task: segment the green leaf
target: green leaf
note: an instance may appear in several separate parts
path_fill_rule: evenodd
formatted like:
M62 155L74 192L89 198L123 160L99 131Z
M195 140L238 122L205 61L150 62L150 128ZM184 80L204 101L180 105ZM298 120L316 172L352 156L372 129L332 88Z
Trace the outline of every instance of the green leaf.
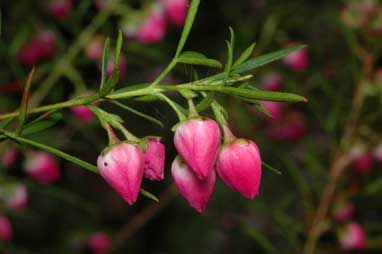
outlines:
M222 68L222 64L218 61L213 59L209 59L204 55L198 52L186 51L187 52L183 52L177 59L177 62L180 63L195 65L199 65L211 67L216 68Z
M117 94L133 91L146 88L150 86L150 83L141 83L143 84L139 84L129 85L120 89L115 90L112 94L114 95Z
M179 121L180 122L185 121L187 119L184 113L184 111L177 103L173 101L163 94L162 93L160 93L156 95L162 99L174 110L178 117Z
M254 43L246 49L235 62L233 65L233 68L235 68L241 64L249 58L252 54L255 47L256 43Z
M115 50L114 65L115 67L119 66L119 62L121 50L122 48L123 38L121 30L119 30L116 46Z
M108 37L105 42L104 48L103 51L102 65L101 78L100 90L101 92L104 88L105 83L107 75L107 69L109 61L110 45L110 40Z
M142 188L141 187L140 192L141 194L152 200L156 202L159 202L159 200L156 196Z
M301 46L295 46L284 49L278 51L263 55L247 61L237 66L233 69L233 73L240 73L252 70L267 64L275 61L293 52L303 48L307 46L303 45L299 45Z
M235 40L235 35L233 30L230 26L229 31L230 29L230 42L226 41L228 49L227 61L224 72L224 74L225 72L223 85L224 85L229 76L229 75L231 72L233 60L233 55Z
M117 101L111 100L110 102L128 111L145 119L160 126L160 127L164 128L164 127L163 123L159 120L155 118L143 113Z
M191 29L194 22L195 17L198 10L198 7L200 3L200 0L192 0L190 5L185 23L179 43L176 51L175 58L176 58L179 56L183 49L189 35Z
M9 138L17 142L30 145L39 149L46 151L62 158L73 163L82 167L88 170L98 174L98 170L96 166L77 158L59 150L54 148L23 137L17 136L16 134L0 129L1 134L2 133Z
M279 175L282 175L282 172L279 170L266 163L263 161L262 162L262 166L267 169Z
M16 130L17 135L22 133L24 124L26 119L28 107L29 100L30 94L30 89L32 84L33 76L35 72L35 68L33 67L28 76L26 84L23 92L21 104L19 112L18 123Z
M40 132L53 126L59 121L62 119L62 114L57 112L44 119L40 119L40 120L37 119L31 122L26 125L23 131L23 135L30 135L35 133Z
M120 123L123 123L123 121L121 117L115 114L109 113L105 111L100 108L93 105L88 105L89 109L96 115L100 122L103 127L105 128L105 124L109 124L115 128L119 128L120 127Z
M4 120L0 122L0 129L4 129L5 128L12 122L13 118L7 118L9 119L4 119Z
M106 96L113 90L115 86L118 82L119 80L119 70L117 66L113 71L112 75L108 78L104 85L102 90L98 93L100 97L102 97Z

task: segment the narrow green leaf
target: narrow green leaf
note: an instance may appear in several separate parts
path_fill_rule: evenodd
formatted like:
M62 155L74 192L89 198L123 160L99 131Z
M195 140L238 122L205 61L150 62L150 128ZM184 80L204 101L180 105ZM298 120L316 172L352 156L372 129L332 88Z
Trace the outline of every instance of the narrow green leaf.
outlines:
M4 120L0 122L0 129L4 129L5 128L12 122L13 118L7 118L9 119L4 119Z
M279 170L268 164L263 161L262 162L262 166L267 169L279 175L282 175L282 172Z
M22 133L23 128L25 121L27 113L29 100L30 94L30 90L32 83L33 77L35 72L35 68L33 67L28 76L26 84L23 92L21 104L19 112L18 123L16 130L16 132L18 135Z
M254 43L248 47L240 56L235 62L233 65L233 68L235 68L241 64L249 58L252 54L255 47L256 43Z
M248 234L255 240L266 253L277 253L275 248L273 246L272 242L258 230L254 227L247 229Z
M119 65L120 54L121 52L123 42L123 38L121 30L119 30L116 46L115 50L114 65L116 67L120 66Z
M133 91L146 88L150 86L150 83L141 83L143 84L139 84L129 85L120 89L115 90L112 94L114 95L117 94Z
M159 199L153 194L149 192L142 188L141 187L140 192L141 194L152 200L156 202L159 202Z
M175 58L176 58L179 56L183 49L189 35L191 29L194 22L195 17L198 10L198 7L200 3L200 0L192 0L190 5L185 23L179 43L176 51Z
M157 94L159 98L163 99L166 103L168 103L170 107L174 110L177 115L180 122L185 121L187 119L181 107L178 106L177 103L176 103L163 94L159 93L160 94Z
M96 166L77 158L61 151L52 147L37 142L23 137L17 136L16 134L0 129L1 134L2 133L9 138L17 142L29 145L48 152L53 154L73 163L82 167L88 170L98 174L98 170Z
M164 127L163 123L159 120L153 117L143 113L117 101L113 100L110 101L110 102L121 108L126 110L147 120L158 125L163 128L165 128Z
M49 128L53 126L59 121L62 119L62 114L57 112L44 119L38 120L37 119L25 125L25 127L23 131L23 135L29 135L40 132Z
M233 60L233 56L235 40L235 35L233 30L230 26L229 31L230 29L230 42L227 41L228 54L227 55L227 61L224 72L224 74L225 72L223 85L224 85L229 76L231 72Z
M105 42L104 48L103 51L102 65L101 78L100 91L102 91L105 84L106 79L107 75L107 69L109 61L110 47L110 40L108 37Z
M222 64L218 61L213 59L209 59L204 55L198 52L186 51L187 52L183 52L177 59L177 62L180 63L195 65L199 65L211 67L216 68L222 68Z
M118 82L119 80L119 71L118 67L114 69L112 75L108 78L103 87L102 90L99 91L99 96L102 97L107 96L114 88Z
M278 51L263 55L247 61L237 66L233 69L233 73L240 73L244 72L249 71L267 64L275 61L293 52L303 48L307 46L304 45L299 45L301 46L295 46L284 49Z

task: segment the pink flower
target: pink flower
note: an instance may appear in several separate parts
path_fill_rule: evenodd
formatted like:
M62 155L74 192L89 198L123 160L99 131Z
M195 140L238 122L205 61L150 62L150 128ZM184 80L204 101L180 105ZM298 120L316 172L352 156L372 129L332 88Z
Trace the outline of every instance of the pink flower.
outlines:
M69 108L69 109L77 119L85 123L87 123L92 122L92 121L94 118L94 113L90 110L88 106L84 105L80 105L76 106L73 106ZM88 91L83 94L86 96L88 96L92 94L92 92L90 91ZM99 103L95 102L96 103L92 103L92 105L99 105Z
M71 0L51 0L48 5L48 10L51 15L59 19L63 19L67 17L70 13L72 7L72 3Z
M264 109L272 115L272 118L269 117L263 114L260 115L267 121L272 122L278 121L282 118L283 108L283 103L270 101L261 101L260 104Z
M353 172L357 173L358 174L368 174L370 171L372 167L373 161L373 155L371 152L367 151L360 147L356 147L351 150L350 153L351 161L352 159L351 165Z
M10 148L7 148L2 157L2 161L1 162L4 167L9 168L13 166L16 162L18 157L18 153L17 149L13 147L8 147Z
M341 201L335 205L333 212L334 219L337 221L342 222L346 221L352 218L355 209L353 203L350 202L346 200L347 201Z
M186 18L188 7L189 1L187 0L162 0L162 2L164 6L165 12L168 17L169 21L173 24L177 26L181 26L183 25Z
M340 231L339 240L339 241L342 247L349 250L352 249L361 249L365 247L366 243L366 235L361 225L357 222L351 222L344 226L344 228Z
M139 193L144 171L144 156L142 151L135 145L127 143L120 143L113 146L100 154L97 161L98 168L101 174L108 184L130 205L136 202Z
M89 236L87 243L87 246L97 253L100 252L106 252L111 246L111 241L109 237L106 233L102 232L95 232Z
M13 235L13 231L12 226L8 218L4 216L0 216L0 239L3 241L9 241L12 239Z
M280 75L276 73L269 73L271 74L264 75L261 80L260 83L260 88L269 91L280 91L281 89L282 83L282 79Z
M283 59L284 64L293 70L298 71L303 71L308 67L309 63L308 53L307 48L302 48L301 50L295 51L291 53L285 57Z
M286 113L285 113L283 117L273 124L268 126L266 132L269 137L279 140L294 141L298 140L304 137L306 130L305 116L301 113L297 111L291 111Z
M242 139L233 139L230 143L224 144L219 154L216 165L216 170L219 176L224 182L227 185L231 188L249 199L253 199L258 195L260 186L262 173L260 152L256 144L250 140ZM224 127L225 131L229 133L233 136L228 127Z
M147 44L154 43L162 41L166 33L166 21L163 12L163 10L159 8L153 10L147 19L143 23L139 25L134 33L134 38L139 41Z
M188 120L179 125L174 136L174 143L178 152L191 169L199 179L204 179L210 176L214 166L218 152L221 136L220 129L217 123L213 120L206 118L197 118Z
M94 37L90 39L85 48L85 53L86 55L90 60L97 61L101 60L103 56L104 40L104 39L102 36L98 35L99 36L94 36Z
M209 176L208 176L203 180L198 179L185 163L178 157L174 161L171 169L172 175L176 185L179 192L187 201L191 207L192 207L200 213L204 211L209 200L211 196L215 185L216 179L216 173L213 171L211 171Z
M42 183L52 183L57 181L60 177L60 170L58 165L54 157L50 154L46 152L37 152L31 157L27 160L25 167L26 173L31 177Z
M55 52L55 36L53 32L49 30L43 30L38 32L36 36L30 41L24 44L21 48L18 55L20 60L22 64L29 66L35 65L41 61L52 58Z
M165 146L160 142L160 138L149 138L146 150L144 154L144 165L145 163L144 172L144 177L151 180L163 180L164 178L165 156Z
M16 184L18 185L13 186L11 193L5 198L5 205L10 208L13 209L18 210L22 210L26 208L28 201L28 194L27 189L24 185L20 184Z

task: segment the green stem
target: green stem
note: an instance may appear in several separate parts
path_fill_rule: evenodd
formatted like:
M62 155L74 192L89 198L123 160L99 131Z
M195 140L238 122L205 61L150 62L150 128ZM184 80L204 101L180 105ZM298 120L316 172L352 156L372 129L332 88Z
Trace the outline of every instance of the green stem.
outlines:
M166 96L163 94L159 93L158 96L160 97L168 103L171 108L173 108L173 109L176 113L180 122L185 121L187 119L186 117L181 110L177 107L175 103Z
M176 59L174 58L164 70L153 82L151 85L153 87L158 85L166 76L176 65L177 63Z

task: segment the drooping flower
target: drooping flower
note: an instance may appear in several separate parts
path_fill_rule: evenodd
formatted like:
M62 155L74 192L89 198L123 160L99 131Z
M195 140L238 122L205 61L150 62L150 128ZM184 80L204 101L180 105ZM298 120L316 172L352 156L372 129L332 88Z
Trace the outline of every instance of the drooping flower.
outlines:
M308 67L309 63L308 53L307 48L303 48L301 49L300 49L291 53L285 57L283 59L284 64L293 70L298 71L303 71Z
M196 118L185 121L177 127L174 137L174 143L177 150L180 155L199 179L204 179L210 176L211 172L213 169L217 156L220 143L221 135L220 129L217 123L213 120L206 118Z
M102 152L97 161L98 168L101 174L108 184L130 205L136 202L139 193L144 171L144 156L142 151L135 145L124 142L122 143L118 143L110 148Z
M367 238L363 228L358 222L350 222L341 229L339 235L339 241L341 245L343 248L348 250L355 249L361 249L365 247Z
M51 0L48 5L48 10L50 14L54 17L59 19L63 19L67 17L70 13L72 6L72 1L70 0Z
M89 40L85 47L85 53L86 55L90 60L97 61L101 60L103 55L104 41L104 40L103 36L99 35L96 35Z
M80 105L76 106L73 106L68 109L73 113L73 114L76 118L82 122L87 123L92 122L94 118L94 113L90 110L88 106L84 105ZM87 96L89 96L93 92L87 91L83 94ZM94 105L99 105L98 101L91 104Z
M18 157L18 152L16 148L14 147L10 147L6 149L2 157L2 158L1 162L4 167L9 168L13 166L16 162Z
M163 180L164 178L165 156L165 146L160 142L160 138L150 138L147 143L147 147L144 153L144 161L145 165L144 172L144 177L148 179L156 181L159 180Z
M219 176L224 182L227 185L231 188L249 199L253 199L258 195L260 186L262 173L260 152L256 144L252 141L244 139L236 139L226 125L223 128L226 135L230 135L230 140L223 145L217 159L216 170Z
M111 246L111 242L110 238L106 233L102 232L95 232L90 235L87 242L87 246L92 249L95 253L99 253L106 252Z
M373 161L373 154L369 151L366 150L360 146L361 147L355 147L350 151L351 165L352 171L358 174L368 174L370 171L372 167Z
M171 169L172 175L178 190L180 193L194 209L201 213L205 210L207 204L211 196L215 185L216 179L216 175L215 171L211 171L210 175L203 180L198 179L195 175L185 163L178 157L174 161Z
M162 41L166 33L166 22L164 14L162 8L155 8L149 15L146 20L135 29L134 28L135 32L129 31L130 37L132 34L134 38L140 42L148 44L152 43L156 43Z
M336 221L343 222L351 219L354 213L354 209L355 210L354 204L347 200L338 200L338 201L335 205L333 211L333 216Z
M11 209L18 210L22 210L26 208L28 201L28 194L26 186L21 184L16 184L12 186L11 185L11 189L5 190L0 189L0 193L3 197L4 194L4 202L7 207Z
M165 12L168 18L171 23L177 26L181 26L183 25L186 18L189 1L187 0L162 0L162 2L164 6Z
M13 231L12 226L9 219L8 218L4 216L0 216L0 239L3 241L9 241L12 239L13 235Z
M60 178L60 170L56 160L52 155L46 152L37 152L27 159L25 166L25 170L28 175L33 178L42 183L52 183L56 181Z
M43 30L38 32L36 36L31 40L25 43L21 48L18 54L18 56L22 64L29 66L35 65L41 61L52 58L55 53L55 35L53 31L47 30Z

